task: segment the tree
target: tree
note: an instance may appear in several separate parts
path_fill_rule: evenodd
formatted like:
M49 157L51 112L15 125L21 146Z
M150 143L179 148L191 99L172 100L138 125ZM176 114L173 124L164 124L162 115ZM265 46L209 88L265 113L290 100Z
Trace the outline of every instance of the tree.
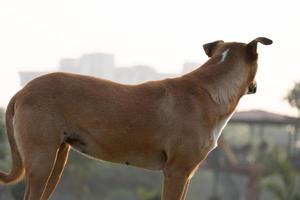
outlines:
M298 83L295 83L294 87L289 91L288 92L288 96L287 94L286 98L291 106L296 108L296 110L297 108L300 115L300 82L296 82Z

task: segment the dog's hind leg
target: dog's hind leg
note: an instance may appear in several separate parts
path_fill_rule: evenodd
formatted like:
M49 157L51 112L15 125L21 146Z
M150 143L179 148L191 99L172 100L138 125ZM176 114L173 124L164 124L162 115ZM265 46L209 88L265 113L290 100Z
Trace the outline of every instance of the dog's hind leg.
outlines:
M61 138L59 132L59 127L52 123L52 121L47 118L47 116L36 115L28 111L20 110L17 114L15 118L15 135L18 146L23 159L23 164L25 169L26 183L26 188L24 198L24 200L41 200L44 191L49 178L52 172L53 167L56 160L58 151L61 145Z
M49 198L55 189L60 179L66 163L67 161L68 155L70 148L69 144L63 143L60 147L58 152L56 161L49 179L45 190L42 199L49 199Z
M25 161L26 179L26 192L24 200L41 200L48 181L53 169L53 167L57 157L57 151L59 147L59 146L54 147L50 145L43 148L47 148L47 152L41 152L44 151L40 148L33 147L30 156L26 156Z

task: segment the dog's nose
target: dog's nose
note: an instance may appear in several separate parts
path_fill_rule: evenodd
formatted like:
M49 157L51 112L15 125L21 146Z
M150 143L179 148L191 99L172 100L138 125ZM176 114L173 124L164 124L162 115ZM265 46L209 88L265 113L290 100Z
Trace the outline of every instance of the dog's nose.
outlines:
M250 84L248 88L248 93L246 94L252 94L256 93L257 87L257 86L256 82L254 82Z

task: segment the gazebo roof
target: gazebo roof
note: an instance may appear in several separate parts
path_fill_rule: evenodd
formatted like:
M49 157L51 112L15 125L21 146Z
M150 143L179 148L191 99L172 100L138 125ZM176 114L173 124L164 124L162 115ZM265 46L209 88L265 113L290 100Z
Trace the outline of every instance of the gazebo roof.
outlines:
M233 116L230 121L230 123L243 123L262 124L288 124L295 125L300 124L300 120L299 118L283 115L269 112L261 110L249 110L251 111L246 111L236 112Z

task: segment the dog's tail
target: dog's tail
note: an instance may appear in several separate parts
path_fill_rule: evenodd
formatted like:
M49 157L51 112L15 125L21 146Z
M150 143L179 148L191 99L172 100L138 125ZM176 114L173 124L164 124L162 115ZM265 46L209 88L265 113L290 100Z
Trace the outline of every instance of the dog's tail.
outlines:
M24 176L25 172L22 161L20 153L17 147L17 145L14 136L13 122L13 118L15 113L15 102L16 96L14 96L10 101L7 108L6 113L6 130L11 150L12 162L12 168L10 172L11 173L5 174L7 173L0 172L0 184L7 184L14 183L20 180Z

